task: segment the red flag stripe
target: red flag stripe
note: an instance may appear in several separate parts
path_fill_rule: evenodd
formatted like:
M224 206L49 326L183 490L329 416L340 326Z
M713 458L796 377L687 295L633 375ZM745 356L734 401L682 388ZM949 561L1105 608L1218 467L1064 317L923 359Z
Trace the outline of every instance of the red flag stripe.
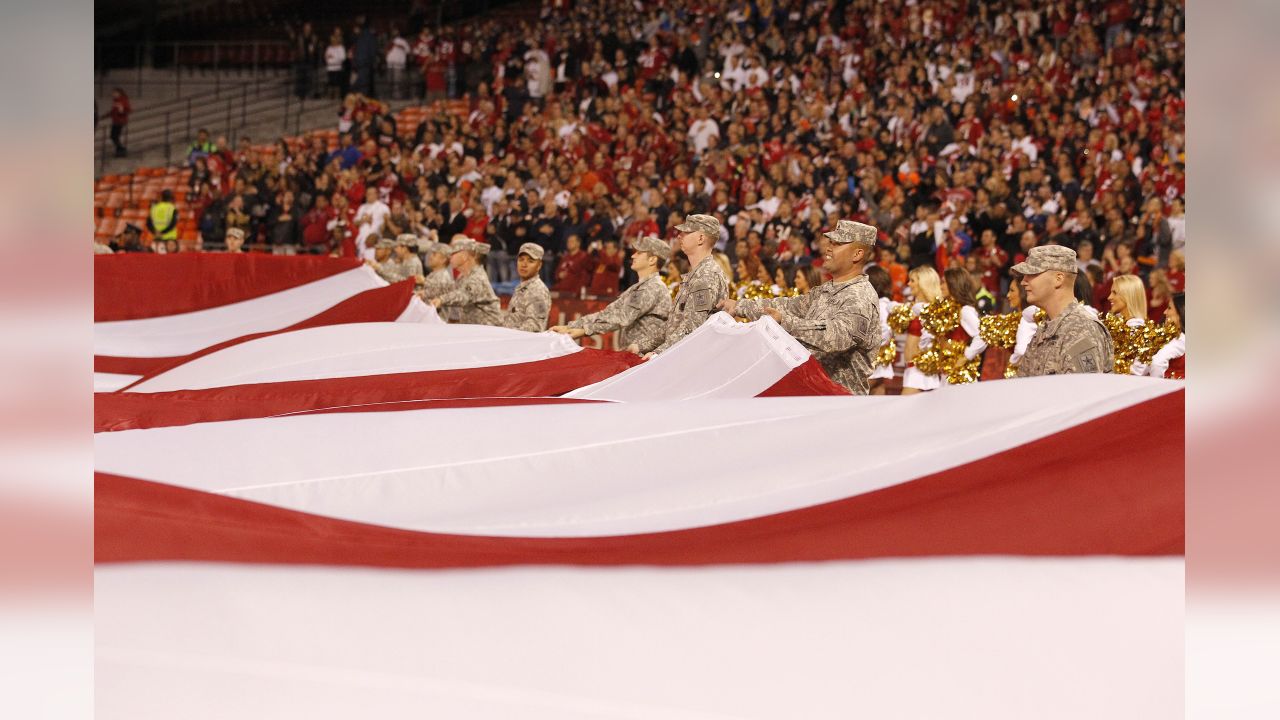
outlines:
M260 297L324 278L359 267L362 261L354 258L279 256L259 254L181 253L173 255L129 254L97 255L94 259L94 322L103 322L151 318L197 311Z
M171 426L214 421L264 417L323 408L433 399L535 397L556 396L611 376L642 361L631 353L586 349L546 360L488 367L242 385L207 389L149 393L95 393L95 432Z

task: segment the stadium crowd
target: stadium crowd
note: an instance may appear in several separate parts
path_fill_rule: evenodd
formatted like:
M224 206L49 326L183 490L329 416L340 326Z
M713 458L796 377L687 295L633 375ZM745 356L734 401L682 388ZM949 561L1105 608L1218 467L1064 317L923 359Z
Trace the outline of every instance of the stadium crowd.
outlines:
M247 141L235 150L203 136L192 145L190 201L198 206L203 247L220 248L229 230L243 231L249 248L373 257L378 240L411 234L433 243L464 235L486 244L491 282L515 281L517 249L528 241L543 247L542 276L554 293L612 296L633 283L627 244L644 235L674 238L673 226L690 213L708 213L722 223L716 251L739 290L750 285L778 294L822 282L821 236L841 218L868 223L879 230L875 264L887 270L891 300L915 299L908 271L923 266L967 269L988 310L1009 307L1010 269L1039 244L1072 247L1091 288L1083 301L1108 311L1114 277L1139 277L1156 321L1185 287L1184 8L1177 0L1113 1L818 0L694 1L673 9L649 2L545 0L536 22L504 23L484 18L405 39L393 29L375 37L369 26L319 29L335 44L361 53L362 68L329 76L338 93L355 81L339 112L339 146L282 142L268 160ZM370 41L385 58L385 85L394 95L416 93L429 101L421 124L401 128L387 105L371 97L376 85L367 68ZM676 255L668 273L677 277L690 268ZM450 111L443 97L466 101L461 112Z

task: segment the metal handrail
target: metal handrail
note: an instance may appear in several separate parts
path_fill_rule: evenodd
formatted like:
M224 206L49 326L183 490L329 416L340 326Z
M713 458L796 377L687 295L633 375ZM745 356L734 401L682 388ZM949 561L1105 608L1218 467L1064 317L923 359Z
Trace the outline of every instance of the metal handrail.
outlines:
M207 76L211 74L216 85L222 81L222 72L229 70L243 74L247 72L257 77L269 70L273 73L290 66L291 62L289 43L277 40L254 40L250 41L169 42L153 44L148 48L136 43L106 43L95 47L98 96L103 95L107 83L106 76L112 71L133 71L136 76L128 81L114 79L111 84L127 88L133 87L137 96L142 97L144 86L149 83L143 79L144 70L171 69L175 72L174 81L180 92L184 69L190 83L197 74ZM184 49L207 49L211 51L211 61L205 62L183 61L182 51ZM132 56L131 60L123 63L106 63L102 55L126 48ZM250 56L245 63L234 53L228 52L230 48L249 49Z
M268 91L281 91L285 92L289 90L287 77L276 77L265 83L259 77L253 81L232 85L223 85L201 93L177 97L155 103L150 103L132 113L129 124L134 127L145 124L151 119L162 117L165 112L189 109L190 104L202 105L221 99L229 92L231 97L239 97L247 93L252 87L254 99L260 97L264 89Z
M181 146L194 137L194 129L207 125L215 136L224 134L233 146L244 128L270 115L281 114L281 133L289 133L291 126L294 134L300 134L303 114L332 104L336 101L329 99L308 102L287 92L278 96L256 101L250 105L246 88L239 98L230 97L220 104L204 104L198 111L189 97L180 115L173 110L165 111L163 122L158 122L139 133L131 129L132 123L126 126L123 141L132 153L141 154L161 148L165 150L165 164L174 164L174 144ZM108 123L103 124L99 139L98 174L103 174L111 147ZM177 137L185 138L174 143Z

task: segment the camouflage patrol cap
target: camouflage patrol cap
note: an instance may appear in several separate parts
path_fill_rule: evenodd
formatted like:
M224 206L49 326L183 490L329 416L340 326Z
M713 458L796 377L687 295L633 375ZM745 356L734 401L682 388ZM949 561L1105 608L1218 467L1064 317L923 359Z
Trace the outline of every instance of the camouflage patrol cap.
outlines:
M450 239L449 246L456 251L459 247L468 243L473 242L468 236L461 234L456 234Z
M647 252L659 258L664 262L670 261L671 255L671 247L669 243L653 235L648 235L635 239L630 243L632 248L638 252Z
M424 238L419 241L418 248L419 252L429 255L435 253L440 253L447 256L451 253L452 249L450 245L443 243L434 241Z
M407 233L399 234L395 241L397 245L404 245L416 249L418 242L417 236Z
M475 253L475 242L463 236L457 236L446 246L450 255L465 251Z
M237 228L231 228L226 231L226 236L231 237L236 237L242 240L245 238L245 233L243 229ZM131 224L126 229L140 232L140 229Z
M375 245L375 249L392 249L396 244L396 242L388 238L379 238Z
M676 230L683 232L701 231L710 239L715 240L719 238L720 228L720 223L718 219L712 216L704 214L692 214L687 216L682 224L676 226Z
M875 227L851 220L840 220L834 230L823 234L833 243L840 244L856 243L868 246L874 246L877 239L878 232Z
M541 261L544 256L544 248L536 243L526 242L519 246L518 255L526 255L535 260Z
M1075 251L1065 246L1051 244L1035 247L1031 249L1026 260L1012 267L1010 271L1023 275L1035 275L1048 271L1056 271L1073 274L1079 272L1076 264L1077 256Z
M487 243L481 241L473 240L471 242L471 250L479 257L484 257L489 253L491 246Z

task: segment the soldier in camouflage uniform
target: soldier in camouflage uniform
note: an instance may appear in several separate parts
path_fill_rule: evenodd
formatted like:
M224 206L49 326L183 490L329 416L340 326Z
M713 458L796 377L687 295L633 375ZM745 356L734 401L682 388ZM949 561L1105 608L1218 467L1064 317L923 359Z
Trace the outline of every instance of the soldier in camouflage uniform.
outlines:
M721 306L728 312L753 320L766 313L812 352L831 379L856 395L868 394L869 377L874 367L874 357L881 344L878 297L864 272L865 265L870 260L877 238L877 228L857 222L841 220L833 231L823 234L829 242L824 243L824 268L833 273L832 281L818 286L801 296L737 301L728 298Z
M729 284L724 272L713 256L714 245L719 240L720 222L714 217L702 214L687 215L684 223L676 226L679 235L679 247L689 260L692 271L683 278L665 329L665 339L650 355L664 352L699 326L715 313L720 302L727 298Z
M546 331L551 305L550 293L538 274L541 269L544 250L542 246L530 242L520 245L517 257L517 272L522 281L513 291L508 308L502 315L502 323L505 327L532 332Z
M624 290L618 298L601 311L580 317L566 325L550 328L575 338L617 331L616 346L638 354L649 353L665 340L666 323L672 307L671 296L660 276L661 265L671 259L671 246L666 242L650 234L632 242L633 253L631 266L639 278L638 282Z
M399 280L420 278L424 273L421 261L417 255L418 238L414 235L405 233L398 236L393 251L393 256L397 262L398 266L396 273Z
M392 254L396 243L388 238L379 238L374 247L375 256L373 260L365 260L366 264L375 271L378 276L389 283L393 283L403 279L400 275L400 264Z
M427 242L419 245L419 249L426 255L430 272L425 279L421 292L421 296L428 301L444 294L454 289L455 285L453 275L449 267L449 260L452 248L447 244L436 242Z
M473 246L476 254L477 262L480 268L485 269L487 275L487 260L491 247L488 243L480 241L473 241Z
M1046 245L1033 248L1025 261L1013 267L1012 271L1022 275L1021 284L1026 291L1027 303L1043 308L1048 318L1029 343L1018 366L1016 377L1025 377L1069 373L1111 373L1114 365L1112 340L1104 325L1073 298L1077 270L1075 250L1059 245Z
M438 310L442 307L460 308L459 321L468 324L502 326L500 302L493 290L484 268L478 264L479 251L474 241L467 240L454 246L450 261L453 268L459 271L456 288L430 301Z

